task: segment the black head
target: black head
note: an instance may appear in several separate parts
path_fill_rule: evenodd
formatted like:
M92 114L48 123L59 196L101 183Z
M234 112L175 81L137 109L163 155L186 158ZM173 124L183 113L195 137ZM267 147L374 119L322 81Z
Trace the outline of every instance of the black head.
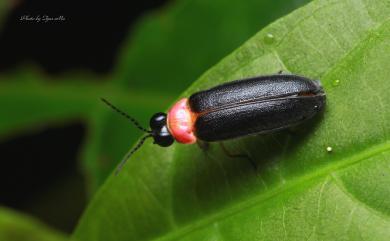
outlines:
M168 129L167 124L167 115L164 113L155 113L151 118L150 121L151 134L154 139L154 143L159 145L163 147L167 147L173 144L174 140L173 136L171 134Z
M174 141L174 139L170 133L167 127L167 115L164 113L157 113L152 116L150 123L151 130L148 130L140 125L134 118L119 109L103 98L100 99L111 108L129 120L139 129L147 133L147 134L142 137L139 142L131 151L127 153L118 166L115 173L118 174L118 173L126 162L129 157L141 147L146 139L152 137L154 138L154 143L164 147L170 146Z

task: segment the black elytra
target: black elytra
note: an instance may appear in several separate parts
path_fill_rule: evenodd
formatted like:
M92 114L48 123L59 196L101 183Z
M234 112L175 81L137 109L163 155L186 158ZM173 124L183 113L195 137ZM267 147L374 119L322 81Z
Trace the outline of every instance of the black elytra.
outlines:
M206 90L195 93L189 97L189 104L192 111L198 115L194 126L196 138L207 142L220 141L245 136L265 133L283 129L299 124L306 120L311 118L323 109L326 97L319 81L314 80L301 76L290 74L279 74L273 75L261 76L229 82Z

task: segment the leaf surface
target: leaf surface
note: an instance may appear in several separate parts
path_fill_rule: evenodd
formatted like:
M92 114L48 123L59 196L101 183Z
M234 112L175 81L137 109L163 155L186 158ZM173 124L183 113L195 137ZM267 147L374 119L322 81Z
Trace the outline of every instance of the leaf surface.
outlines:
M111 176L93 199L73 236L82 240L310 240L388 240L390 233L390 203L388 199L390 192L390 127L387 122L390 118L390 97L388 90L390 40L389 1L378 1L343 0L333 1L317 0L268 26L207 72L186 91L183 96L230 80L263 74L275 73L280 69L321 80L327 95L327 106L324 114L290 132L284 131L270 135L250 137L224 143L234 153L247 153L260 167L255 171L246 159L228 158L217 144L212 144L205 153L196 146L176 145L164 149L149 143L131 158L119 176ZM327 147L331 147L333 151L328 153Z
M55 231L50 229L41 223L34 219L2 207L0 207L0 240L5 241L63 241L67 240L66 236Z
M278 0L274 1L242 0L224 1L180 0L145 16L129 34L120 51L118 62L112 73L105 76L97 76L83 70L70 72L57 77L46 75L35 66L22 66L10 73L0 73L0 139L9 138L25 131L35 131L39 128L62 125L75 121L81 121L86 125L87 133L81 153L81 166L87 178L87 189L91 196L103 182L129 147L141 134L122 118L112 115L112 111L99 101L99 97L105 97L119 107L137 118L142 123L148 123L150 116L157 111L163 111L174 99L177 95L205 70L271 21L308 1L309 0ZM0 23L12 5L3 0L0 4Z
M164 111L180 92L187 87L206 70L234 49L267 24L281 16L306 3L309 0L279 0L269 1L247 0L232 0L228 2L221 0L210 1L206 0L180 0L172 3L164 8L147 15L137 24L126 41L121 51L117 66L114 71L112 84L124 90L130 90L129 96L135 92L150 93L150 102L155 103L154 109L139 110L140 104L145 100L137 99L134 107L134 102L121 105L130 107L125 110L143 123L148 123L150 116L159 111ZM101 185L129 147L141 134L133 128L129 128L129 124L119 118L113 118L108 115L110 110L97 112L94 118L92 128L93 140L87 145L84 165L92 177L93 185L91 185L92 192ZM153 93L159 93L155 97Z

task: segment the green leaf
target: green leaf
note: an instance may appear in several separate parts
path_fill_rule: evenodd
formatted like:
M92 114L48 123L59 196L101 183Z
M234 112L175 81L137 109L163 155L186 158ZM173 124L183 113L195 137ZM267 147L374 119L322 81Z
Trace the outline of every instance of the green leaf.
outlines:
M121 52L115 78L116 82L131 88L154 90L166 93L172 93L176 95L190 84L205 71L266 25L296 8L310 1L308 0L275 0L271 1L265 0L231 0L227 2L223 0L216 0L212 1L204 0L191 1L187 0L173 1L175 2L165 8L148 15L138 24Z
M99 93L103 93L103 89L96 86L84 84L80 81L76 81L68 79L60 84L48 83L46 78L41 75L26 69L25 72L3 75L0 78L0 116L2 116L0 123L0 133L3 138L9 135L27 128L40 127L44 121L48 126L50 122L63 122L67 120L82 119L86 119L96 104Z
M84 149L82 153L83 161L82 166L87 177L87 184L90 193L98 187L111 170L128 146L131 141L135 141L139 133L128 127L129 124L118 116L108 119L107 115L113 113L98 99L105 96L121 106L126 106L128 110L142 120L146 121L156 108L163 108L167 103L165 97L152 92L130 91L116 87L110 83L105 83L103 78L99 83L94 83L90 80L97 77L86 73L74 73L61 76L54 81L49 81L49 78L38 71L29 67L6 74L0 75L0 139L5 139L10 136L33 131L50 126L59 126L71 122L77 121L85 123L88 129ZM120 132L122 138L116 138L114 142L120 144L114 145L104 145L116 159L104 154L105 149L101 147L97 148L96 144L107 137L106 130L115 135ZM116 132L105 127L114 123L119 121ZM99 127L97 123L105 123ZM143 103L142 107L137 103Z
M36 67L24 66L10 73L0 75L0 140L16 134L56 125L62 125L72 121L83 121L88 129L81 156L82 160L80 165L86 175L88 188L90 195L101 185L129 147L141 134L130 127L127 122L119 117L113 117L111 111L99 101L99 97L105 97L137 118L143 123L148 123L148 118L158 110L163 110L173 101L175 96L186 87L204 71L269 22L303 4L309 0L271 1L246 0L244 4L241 0L230 1L228 5L224 0L213 1L197 0L196 1L180 0L165 8L143 18L125 42L124 46L121 50L119 62L113 73L103 77L83 72L73 72L54 78L46 75ZM9 4L0 2L0 20L5 14ZM197 17L201 14L202 18Z
M68 240L64 235L57 232L46 227L46 226L32 218L25 216L5 208L0 207L0 240L5 241L61 241Z
M143 123L149 123L148 118L157 111L163 111L174 99L178 94L203 72L228 53L238 46L245 40L271 21L308 1L309 0L288 1L282 0L272 1L244 0L235 0L227 2L223 0L211 1L199 0L193 1L181 0L153 14L148 15L138 24L121 51L118 66L114 72L111 84L126 90L130 89L131 93L149 93L147 101L155 103L151 108L145 108L144 100L139 98L131 102L118 104L116 98L109 98L112 102L125 110ZM91 132L84 154L83 163L90 180L90 193L94 192L105 180L129 147L141 134L129 125L120 117L113 117L110 110L103 106L102 111L97 111L90 122Z
M213 144L205 153L195 145L176 145L164 149L149 143L131 158L119 176L111 176L94 197L78 226L73 237L86 240L223 240L388 240L390 233L390 140L390 126L386 124L390 117L390 96L388 92L388 83L390 55L390 5L388 1L376 0L365 1L357 0L317 0L277 21L261 31L217 65L205 73L184 95L234 79L262 74L274 73L281 69L321 80L327 94L327 105L324 115L299 127L292 133L286 131L271 135L244 138L224 143L232 152L248 154L258 163L258 170L254 170L246 159L228 158L217 144ZM332 147L332 152L327 152L327 147Z

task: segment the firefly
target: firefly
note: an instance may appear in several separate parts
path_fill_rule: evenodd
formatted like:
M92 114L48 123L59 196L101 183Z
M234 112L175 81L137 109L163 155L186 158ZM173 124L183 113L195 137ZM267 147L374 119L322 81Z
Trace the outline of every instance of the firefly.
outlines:
M255 135L277 131L298 125L311 118L321 111L325 105L326 95L319 81L293 74L274 74L254 77L228 82L203 91L196 92L188 98L182 98L171 107L167 113L158 112L151 117L149 125L150 129L144 128L132 117L120 110L102 97L104 103L128 119L139 129L147 133L139 142L125 157L118 166L116 173L117 174L132 154L141 147L147 138L153 138L155 144L166 148L176 142L184 144L192 144L198 141L211 142L222 141L251 135Z

